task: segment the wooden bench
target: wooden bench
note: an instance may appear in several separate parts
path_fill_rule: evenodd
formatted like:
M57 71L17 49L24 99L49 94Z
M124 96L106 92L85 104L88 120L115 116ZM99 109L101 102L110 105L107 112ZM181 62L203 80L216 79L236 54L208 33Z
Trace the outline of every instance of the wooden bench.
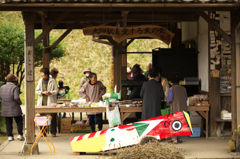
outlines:
M231 122L233 121L229 119L225 120L224 120L220 118L216 118L215 120L217 123L217 129L216 133L217 137L222 137L223 136L222 131L223 133L224 126L226 122Z

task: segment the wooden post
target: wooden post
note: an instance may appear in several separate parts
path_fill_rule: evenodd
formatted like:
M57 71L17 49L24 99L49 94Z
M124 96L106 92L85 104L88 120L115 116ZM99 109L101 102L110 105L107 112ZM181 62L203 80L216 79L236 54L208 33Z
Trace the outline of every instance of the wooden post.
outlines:
M237 92L236 81L237 80L236 75L236 64L238 60L237 58L236 60L236 54L238 53L235 53L236 49L235 44L235 34L236 24L236 20L235 20L237 17L235 12L231 12L231 39L233 43L233 45L231 47L231 60L232 58L231 65L231 73L232 83L231 102L232 120L232 134L233 132L232 139L234 141L236 141L236 134L235 130L237 127L237 100L236 96Z
M50 53L48 47L49 49L49 32L43 39L43 53L42 51L43 57L43 67L48 68L49 70L49 66L50 58L49 60ZM42 25L42 27L43 33L44 31L48 25L48 21L47 23L45 16L43 14L41 17Z
M114 89L114 46L112 46L111 49L112 49L111 53L110 66L110 88L111 92L110 90L111 93Z
M121 52L117 49L113 49L115 50L115 61L114 68L115 66L114 74L114 78L115 76L114 81L115 85L117 85L117 92L118 90L118 93L121 88L121 72L122 58L120 53L118 52Z
M26 58L25 67L25 71L26 79L25 77L26 83L26 104L25 102L26 108L26 114L27 120L24 122L26 122L27 130L27 144L33 144L35 139L35 126L34 122L35 112L35 88L34 69L34 22L35 17L34 12L26 12L26 17L25 21L26 29L26 47L25 60Z
M122 54L121 56L122 60L121 67L121 80L127 80L127 54ZM127 99L127 91L126 87L121 87L121 98L125 100ZM127 27L127 16L128 12L126 12L128 11L124 12L122 16L123 16L123 27ZM121 44L121 52L127 52L127 48L125 47L127 44L127 40L124 40Z
M240 139L239 138L240 136L236 134L235 129L238 129L238 127L240 124L240 99L238 98L237 98L240 94L240 52L240 20L237 20L237 18L239 14L239 12L232 12L231 15L231 24L232 22L231 31L232 31L231 33L233 42L235 45L231 47L232 51L232 62L234 62L236 75L235 74L236 79L233 78L233 74L232 76L232 103L236 103L236 105L234 105L235 113L232 109L232 129L233 135L232 139L233 141L235 136L236 138L236 152L240 152L240 147L239 143ZM234 101L233 98L233 93L236 93L234 97ZM233 83L236 84L235 87L233 87ZM232 64L232 70L234 66ZM233 106L232 104L232 108L233 110ZM235 57L234 55L235 52ZM235 90L234 92L233 89ZM233 88L237 88L235 89ZM234 57L236 58L233 58ZM234 60L235 59L237 60Z
M216 123L215 119L219 117L220 115L221 110L220 103L220 78L218 77L211 77L210 95L211 106L210 109L210 136L216 136L217 123Z
M120 87L120 76L119 72L120 72L119 67L118 63L119 65L118 56L118 51L114 46L113 49L114 53L113 51L114 57L114 86L117 85L117 87Z

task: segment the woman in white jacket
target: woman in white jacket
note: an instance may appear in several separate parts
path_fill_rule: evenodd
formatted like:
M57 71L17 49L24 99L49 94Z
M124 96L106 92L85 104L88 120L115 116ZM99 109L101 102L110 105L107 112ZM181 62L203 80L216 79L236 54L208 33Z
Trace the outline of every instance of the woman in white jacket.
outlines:
M49 69L45 68L42 68L40 71L41 78L38 83L38 84L36 91L37 95L38 93L38 97L37 106L51 106L52 103L57 103L57 101L58 87L56 82L55 79L51 78L49 78ZM56 119L57 114L55 113L49 115L53 116L52 117L51 127L51 131L52 137L56 137L57 130L56 129L57 122Z

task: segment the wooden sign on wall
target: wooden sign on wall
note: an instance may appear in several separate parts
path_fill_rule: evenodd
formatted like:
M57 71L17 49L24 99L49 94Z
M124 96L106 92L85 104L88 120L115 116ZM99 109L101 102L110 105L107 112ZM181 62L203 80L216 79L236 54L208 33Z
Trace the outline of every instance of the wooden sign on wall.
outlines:
M25 72L26 76L26 81L30 82L34 80L34 60L33 47L31 46L27 46L26 49L26 74Z
M130 38L141 37L150 37L161 40L162 41L168 45L170 44L174 36L174 33L171 32L165 28L160 26L150 25L145 26L129 27L123 27L107 26L103 26L89 27L83 28L83 31L84 35L103 35L112 36L115 41L119 43L126 39Z

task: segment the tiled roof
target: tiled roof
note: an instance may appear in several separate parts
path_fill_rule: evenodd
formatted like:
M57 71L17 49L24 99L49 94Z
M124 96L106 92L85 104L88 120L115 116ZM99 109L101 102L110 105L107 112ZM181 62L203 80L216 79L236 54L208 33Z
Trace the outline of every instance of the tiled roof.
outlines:
M34 2L35 3L49 3L58 2L79 3L140 3L138 2L143 3L195 3L193 4L202 3L235 3L239 3L239 0L0 0L0 3L30 3Z

